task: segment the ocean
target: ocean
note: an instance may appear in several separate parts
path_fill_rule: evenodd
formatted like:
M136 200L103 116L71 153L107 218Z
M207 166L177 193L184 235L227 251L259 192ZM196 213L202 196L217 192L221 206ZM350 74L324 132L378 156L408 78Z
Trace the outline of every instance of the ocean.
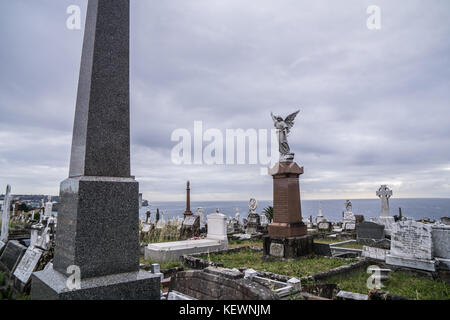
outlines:
M444 198L412 198L398 199L392 198L390 201L390 216L397 215L401 207L403 216L410 217L416 220L427 217L426 218L437 220L444 216L450 217L450 199ZM206 215L216 212L217 207L221 213L234 218L236 208L240 211L241 218L246 218L248 214L248 201L218 201L216 202L191 202L191 211L195 212L198 207L202 207ZM144 207L140 209L140 218L145 221L146 213L150 209L152 221L155 217L157 207L163 212L166 220L176 217L182 217L185 210L185 202L151 202L149 207ZM381 208L381 200L377 199L357 199L352 201L354 214L364 214L366 221L370 218L380 216ZM329 221L342 221L342 212L345 211L345 200L321 200L322 204L322 211L325 218ZM303 220L307 220L311 216L316 217L318 213L319 200L301 200ZM258 201L258 207L256 211L261 214L264 208L272 205L272 201Z

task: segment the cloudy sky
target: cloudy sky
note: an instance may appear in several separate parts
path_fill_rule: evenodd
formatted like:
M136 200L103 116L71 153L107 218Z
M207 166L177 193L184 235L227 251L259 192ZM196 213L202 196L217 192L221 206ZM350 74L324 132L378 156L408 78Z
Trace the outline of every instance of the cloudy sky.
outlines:
M270 117L271 110L285 116L301 107L301 112L291 133L289 140L297 162L306 168L301 180L302 199L374 198L379 184L388 184L394 191L394 197L450 197L450 2L446 0L421 1L409 0L388 1L384 0L309 1L295 0L131 0L131 96L132 170L146 199L151 201L184 200L185 180L191 179L193 200L245 200L251 197L270 200L272 195L272 177L260 173L262 165L175 165L171 159L171 151L177 143L170 140L172 131L182 128L193 131L194 121L203 121L204 129L270 129L273 124ZM0 71L0 194L10 183L14 194L59 194L59 182L67 178L87 0L0 0ZM68 30L66 8L71 5L81 6L82 30ZM368 5L378 5L381 10L381 30L369 30L366 25Z

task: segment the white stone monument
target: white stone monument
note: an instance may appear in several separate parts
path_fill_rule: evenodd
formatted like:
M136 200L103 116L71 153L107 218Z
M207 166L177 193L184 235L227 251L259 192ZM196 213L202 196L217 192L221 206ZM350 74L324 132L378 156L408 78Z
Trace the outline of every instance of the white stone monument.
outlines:
M393 227L395 223L394 217L390 216L389 207L389 199L393 194L392 190L385 185L381 185L381 187L377 190L376 194L381 200L381 213L380 217L372 218L371 221L385 226L385 234L391 237Z
M345 206L346 210L344 213L343 222L343 230L355 230L356 228L356 218L353 213L352 210L352 203L349 199L345 202Z
M190 240L172 242L154 243L148 245L145 249L144 255L147 260L151 259L159 262L179 260L181 256L188 254L212 252L228 248L227 227L227 217L218 212L207 216L208 231L206 239Z
M51 196L48 196L48 200L45 204L44 215L46 217L50 217L52 216L53 204L51 200Z
M199 216L200 222L200 228L204 228L206 224L204 216L204 209L202 207L198 207L196 210L196 213L193 215Z
M316 218L316 224L318 224L322 222L326 222L326 220L323 215L322 209L322 205L320 200L319 203L319 207L318 214Z
M2 207L2 226L0 236L0 250L2 250L8 240L9 232L10 209L11 193L11 186L7 185L4 199Z
M392 265L400 266L430 271L435 271L435 261L433 257L432 225L420 223L412 220L402 221L394 224L392 229L390 253L386 255L386 263Z
M381 200L381 216L390 216L389 203L389 198L393 195L392 190L387 187L387 185L381 185L381 187L377 190L376 194Z

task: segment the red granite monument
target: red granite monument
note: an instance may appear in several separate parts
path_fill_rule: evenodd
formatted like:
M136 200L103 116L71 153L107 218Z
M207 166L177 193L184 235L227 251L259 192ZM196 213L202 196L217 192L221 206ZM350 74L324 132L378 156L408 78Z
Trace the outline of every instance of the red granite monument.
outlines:
M280 160L269 172L273 177L273 208L274 210L273 221L268 227L268 235L264 237L264 255L280 258L294 258L309 254L312 252L313 241L311 236L307 236L307 227L302 220L302 215L300 197L299 176L304 172L302 167L293 161L294 155L290 150L287 140L287 136L294 124L294 120L299 111L290 115L284 120L281 117L272 115L273 120L278 133L280 150Z

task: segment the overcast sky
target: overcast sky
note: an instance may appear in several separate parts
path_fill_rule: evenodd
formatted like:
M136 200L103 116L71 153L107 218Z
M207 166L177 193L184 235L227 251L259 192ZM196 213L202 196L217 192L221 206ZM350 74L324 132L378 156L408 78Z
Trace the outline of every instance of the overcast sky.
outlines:
M171 160L171 150L178 143L170 141L174 129L185 128L192 132L195 121L203 121L203 127L222 130L242 128L268 129L272 127L271 110L283 116L302 108L289 139L296 161L306 169L300 180L303 199L375 198L375 192L380 184L387 184L393 189L394 197L450 197L450 2L446 0L421 1L407 0L386 1L376 0L317 1L285 0L131 0L131 93L132 173L140 183L144 198L151 201L184 200L185 180L191 179L192 200L246 200L252 197L268 200L272 199L272 178L260 174L261 165L174 165ZM59 194L59 182L67 178L87 0L0 0L0 194L10 183L14 194ZM66 25L68 5L79 5L82 9L82 30L69 30ZM368 5L378 5L381 9L381 30L369 30L366 25Z

